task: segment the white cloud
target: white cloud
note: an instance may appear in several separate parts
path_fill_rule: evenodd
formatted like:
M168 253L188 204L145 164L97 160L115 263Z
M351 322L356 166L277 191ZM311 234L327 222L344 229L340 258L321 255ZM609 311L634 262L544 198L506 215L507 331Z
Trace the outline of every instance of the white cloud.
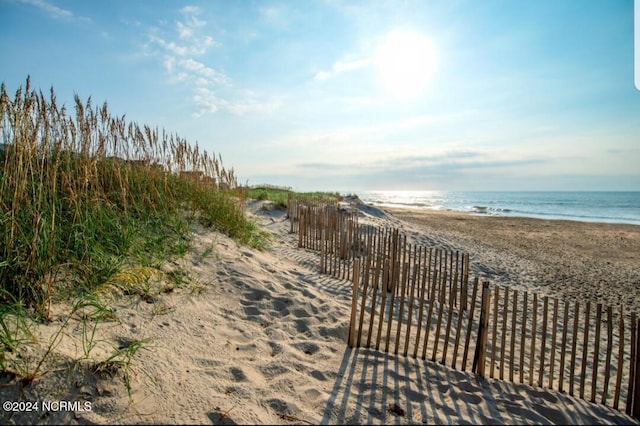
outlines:
M42 10L48 14L55 19L74 20L78 20L86 22L91 22L91 19L86 17L80 16L76 16L72 11L58 7L44 0L19 0L23 3L31 5L36 7Z
M231 81L229 77L198 60L194 59L205 55L210 48L218 45L210 35L202 34L202 29L206 26L206 22L196 17L202 12L199 8L192 6L187 6L181 9L185 19L176 23L176 29L174 34L164 35L150 34L149 38L152 44L160 48L158 53L164 56L163 66L169 77L170 82L175 83L189 80L198 87L205 86L230 85Z
M346 62L338 61L334 64L332 68L335 73L340 73L348 71L352 71L361 68L365 67L371 64L373 62L369 59L361 59L363 60L358 60Z
M254 113L259 112L264 113L273 111L281 105L281 101L276 99L264 102L261 102L254 99L247 99L227 104L224 107L232 113L238 115L243 115L249 113Z
M181 10L182 14L185 15L186 22L180 21L176 23L178 34L181 39L194 39L196 34L197 29L204 27L206 25L206 21L201 20L196 17L202 13L200 8L192 6L187 6Z
M323 71L319 71L315 76L314 78L317 80L324 80L328 79L332 77L332 73L331 72Z
M325 80L333 77L339 74L356 70L367 67L373 64L373 60L370 58L363 59L347 61L336 61L332 66L330 71L318 71L314 77L315 80Z
M187 6L180 10L184 16L184 20L175 22L176 27L177 40L172 40L171 37L163 37L152 33L149 37L151 42L159 45L162 49L171 54L184 57L189 56L201 56L207 53L209 49L218 45L211 36L205 34L201 34L201 30L206 26L206 21L202 20L197 17L202 12L199 8L192 6ZM42 1L40 0L30 0L33 1Z
M439 114L424 114L416 115L405 118L383 121L377 121L366 124L358 124L317 131L306 131L274 142L273 147L296 146L307 148L312 148L319 144L325 144L330 149L340 146L342 150L346 144L369 152L376 148L380 148L385 155L390 152L398 151L397 146L390 147L385 144L378 145L375 143L383 141L386 136L410 130L414 131L432 125L454 122L459 118L459 113L451 114L443 113Z
M181 13L186 14L196 15L201 14L202 10L199 7L190 5L188 6L186 6L180 10Z
M184 85L195 108L194 116L199 117L205 114L227 111L232 114L239 115L256 112L269 112L281 105L279 100L263 100L252 92L240 91L234 87L232 80L227 74L207 64L212 56L209 49L220 46L211 36L205 33L207 22L199 17L203 12L200 8L193 6L186 6L180 10L182 17L176 21L174 27L165 22L160 26L171 29L169 33L160 33L157 28L149 35L150 45L155 50L155 54L163 57L162 65L169 78L170 83Z
M43 0L21 0L23 3L32 5L37 7L46 12L54 18L71 19L75 16L71 11L64 9L58 7L47 2Z
M194 116L199 117L208 113L214 113L223 110L235 115L242 115L250 113L268 113L279 107L282 103L278 99L266 101L260 101L253 93L247 93L237 97L239 99L231 100L221 97L213 90L206 87L198 87L194 90L195 94L192 98L198 109Z
M180 61L180 65L184 69L200 76L199 82L204 80L211 83L219 85L230 85L231 82L230 78L223 73L217 71L212 68L206 66L202 63L191 59L185 59Z
M213 113L217 112L219 108L218 105L222 101L217 97L213 91L204 87L199 87L195 89L195 93L193 97L194 102L198 108L198 112L194 115L198 117L206 113Z
M173 57L167 57L164 62L163 64L166 71L170 74L172 74L174 69L175 63L175 58Z
M180 38L183 39L191 38L194 36L194 32L193 28L189 27L181 22L177 22L177 28L179 35Z
M190 77L187 73L183 72L177 72L179 73L172 74L170 77L170 82L174 83L183 82L187 81Z
M157 36L151 35L150 40L156 43L170 53L180 56L202 56L207 52L209 48L215 46L216 44L213 38L209 36L207 36L200 38L192 37L184 43L180 44L174 41L169 41Z

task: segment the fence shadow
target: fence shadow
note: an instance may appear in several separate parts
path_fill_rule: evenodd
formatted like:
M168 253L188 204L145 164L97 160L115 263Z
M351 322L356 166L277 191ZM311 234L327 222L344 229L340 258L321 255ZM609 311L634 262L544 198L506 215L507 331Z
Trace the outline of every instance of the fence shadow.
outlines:
M320 424L595 424L628 424L634 421L619 412L604 406L594 406L585 401L560 393L509 382L482 378L471 373L454 370L440 364L410 357L399 357L371 349L347 347L344 352L331 393L328 398Z
M482 393L482 379L452 370L436 364L430 366L420 359L406 358L364 348L346 348L334 385L323 414L321 424L403 424L410 423L435 424L468 424L492 423L496 421L509 422L508 417L486 415L477 407L482 398L473 394ZM456 391L451 387L460 382L467 383L460 388L466 397L452 399L451 395Z

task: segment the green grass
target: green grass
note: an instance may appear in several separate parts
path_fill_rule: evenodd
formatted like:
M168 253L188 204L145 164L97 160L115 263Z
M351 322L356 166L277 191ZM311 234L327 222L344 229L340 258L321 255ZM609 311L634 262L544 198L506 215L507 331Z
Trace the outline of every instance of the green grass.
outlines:
M341 199L340 193L320 192L296 192L278 188L276 187L255 187L248 190L247 197L258 200L268 200L283 208L287 208L288 198L289 195L294 198L301 198L314 199L320 201L337 201Z
M107 106L93 107L90 99L83 103L76 95L74 117L63 107L58 107L53 89L48 97L32 89L28 78L25 88L20 87L14 97L10 97L3 83L0 92L0 116L2 152L0 162L0 257L7 260L0 263L0 302L16 301L44 316L48 302L56 296L61 276L80 288L96 288L124 267L132 265L153 266L185 253L189 248L191 226L197 222L225 233L246 244L260 247L264 245L264 235L244 215L244 191L238 186L233 170L224 167L220 156L211 155L190 145L182 138L110 115Z
M32 89L29 77L12 97L3 83L0 89L0 261L0 368L31 379L36 376L43 360L31 369L16 364L21 346L35 344L31 334L31 325L49 318L51 302L70 302L72 310L76 310L73 300L84 300L104 287L134 276L131 272L161 270L166 261L185 255L190 247L193 226L199 224L224 232L244 244L260 248L266 245L266 234L245 217L246 189L238 185L233 169L224 168L221 157L207 153L176 135L134 123L110 114L106 103L96 107L75 97L74 113L57 104L53 89L47 94ZM94 324L86 328L87 340L82 343L87 355L92 348L96 322L103 321L102 317L92 319ZM152 296L150 287L139 286L127 293ZM45 356L57 342L54 338Z

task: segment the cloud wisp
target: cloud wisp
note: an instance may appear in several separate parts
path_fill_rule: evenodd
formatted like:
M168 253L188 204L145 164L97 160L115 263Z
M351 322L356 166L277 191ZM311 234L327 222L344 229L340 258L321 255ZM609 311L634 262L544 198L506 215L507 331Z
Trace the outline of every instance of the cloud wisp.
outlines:
M54 19L58 19L71 21L76 20L87 22L91 22L90 18L82 16L78 16L68 9L64 9L54 5L44 0L20 0L22 3L30 5L35 7L43 11L49 16Z
M347 72L353 71L371 66L374 63L373 58L366 58L362 59L348 61L337 61L332 65L331 70L327 71L320 71L315 74L314 79L317 80L326 80L334 77L340 74Z
M547 163L550 160L542 157L520 157L506 158L496 153L467 150L454 150L430 155L404 156L382 159L374 159L368 162L347 163L323 162L299 163L297 168L313 172L337 172L353 174L358 174L364 172L382 172L410 176L426 172L449 172L447 173L490 168L493 169L518 167L516 168Z
M162 65L168 76L168 81L172 84L180 84L190 88L190 98L195 108L193 115L197 117L224 110L236 115L241 115L251 112L264 112L274 110L279 104L278 100L261 101L254 92L237 89L232 79L227 73L207 64L213 56L212 51L222 45L205 32L207 23L202 17L202 10L196 6L185 6L180 10L181 18L175 22L174 27L166 34L160 34L158 29L154 28L149 35L149 45L154 53L162 57Z

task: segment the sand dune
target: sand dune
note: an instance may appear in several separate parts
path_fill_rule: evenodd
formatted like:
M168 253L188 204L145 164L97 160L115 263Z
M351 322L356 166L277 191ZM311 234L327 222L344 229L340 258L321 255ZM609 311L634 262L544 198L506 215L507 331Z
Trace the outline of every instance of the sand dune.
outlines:
M179 263L188 271L190 284L168 293L161 293L149 303L136 296L128 296L115 307L119 321L100 324L95 357L108 353L112 346L136 339L150 339L132 360L131 397L119 378L106 378L91 372L83 362L71 371L55 367L68 366L81 355L79 320L71 320L48 368L50 372L25 388L24 400L91 400L91 412L15 413L12 418L2 412L2 422L98 424L124 423L219 424L623 424L636 423L621 412L552 391L490 379L485 380L467 372L456 371L436 363L389 355L368 349L350 350L347 345L351 291L350 283L319 274L317 253L296 248L298 238L290 232L284 211L256 202L249 204L249 212L272 237L272 248L263 252L251 250L218 233L198 230L193 251ZM498 232L477 223L476 217L441 214L441 223L434 218L419 222L407 212L389 214L367 207L363 220L376 224L402 227L417 242L463 249L474 255L478 273L494 274L504 281L554 289L553 278L563 262L568 262L574 278L588 262L577 254L540 267L553 253L530 255L526 245L551 245L559 239L553 234L567 227L548 223L549 233L538 243L524 235L522 247L514 248L506 237L492 243L486 235ZM606 300L628 301L631 307L637 307L637 294L627 294L637 278L637 251L626 257L620 252L620 277L629 276L618 291L596 282ZM619 236L637 245L640 229L594 227L600 240L610 235L612 248ZM5 379L6 384L0 390L3 400L19 400L18 387ZM47 342L61 325L62 317L40 329L42 342ZM527 220L512 220L514 232L538 232L527 228ZM571 243L578 251L586 242L575 236ZM594 268L606 270L607 257ZM458 224L447 229L446 221ZM592 273L584 271L585 280Z

